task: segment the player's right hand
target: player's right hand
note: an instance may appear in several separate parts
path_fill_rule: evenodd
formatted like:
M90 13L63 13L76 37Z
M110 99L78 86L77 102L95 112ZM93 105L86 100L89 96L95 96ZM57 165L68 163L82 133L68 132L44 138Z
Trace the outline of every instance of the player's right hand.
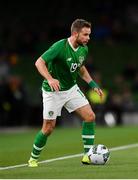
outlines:
M94 91L99 95L101 100L102 100L102 99L104 95L103 91L99 88L94 88Z
M53 78L52 78L48 80L47 80L50 87L52 91L59 91L60 89L60 84L58 80Z

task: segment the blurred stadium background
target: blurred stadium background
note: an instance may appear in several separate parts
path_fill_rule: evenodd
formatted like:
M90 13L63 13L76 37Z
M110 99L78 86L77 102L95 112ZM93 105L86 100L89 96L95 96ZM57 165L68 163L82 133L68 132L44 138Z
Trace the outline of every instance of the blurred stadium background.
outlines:
M130 1L101 0L80 2L71 0L69 1L45 1L41 0L32 2L28 1L2 1L0 7L0 128L9 127L37 127L42 125L42 105L41 88L42 78L38 73L34 65L36 60L51 44L60 39L70 36L70 26L73 20L77 18L84 18L92 23L92 29L91 40L89 44L89 55L86 66L93 77L100 85L104 89L105 97L101 103L97 96L89 89L88 85L83 82L79 78L79 84L92 105L96 115L97 124L109 126L128 125L138 124L138 3L132 0ZM80 121L75 114L69 115L64 108L61 116L57 122L57 126L72 127L80 126Z

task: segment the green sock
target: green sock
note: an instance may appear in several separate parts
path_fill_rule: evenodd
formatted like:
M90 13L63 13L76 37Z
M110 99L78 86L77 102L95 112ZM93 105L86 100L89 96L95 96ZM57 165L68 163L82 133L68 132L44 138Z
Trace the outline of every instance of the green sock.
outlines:
M48 136L42 133L42 131L39 131L35 138L33 146L33 151L32 149L31 157L34 159L38 159L42 150L44 147L46 143L47 139Z
M87 153L92 145L94 144L94 140L95 128L95 122L83 122L82 127L82 137L84 145L84 152Z

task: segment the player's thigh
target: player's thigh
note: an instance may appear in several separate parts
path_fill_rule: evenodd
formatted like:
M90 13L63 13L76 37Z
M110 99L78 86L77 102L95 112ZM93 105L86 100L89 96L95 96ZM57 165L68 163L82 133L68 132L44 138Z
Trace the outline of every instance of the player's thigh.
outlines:
M91 104L87 104L87 105L81 107L75 110L75 111L84 121L89 122L96 120L95 119L95 114L92 109L90 105Z
M48 120L52 120L56 119L58 115L60 115L62 107L63 106L62 103L61 104L58 98L57 100L57 96L56 94L51 92L46 92L44 90L42 95L43 97L43 119Z
M81 107L86 105L90 103L88 101L87 99L83 93L77 85L75 85L72 89L70 93L68 95L68 100L64 105L64 106L70 113Z

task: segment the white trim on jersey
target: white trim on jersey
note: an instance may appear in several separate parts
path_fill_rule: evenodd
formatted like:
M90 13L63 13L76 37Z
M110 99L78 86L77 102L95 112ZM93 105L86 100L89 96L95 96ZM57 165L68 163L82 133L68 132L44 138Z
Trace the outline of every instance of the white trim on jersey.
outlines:
M68 38L69 45L70 45L72 49L76 52L77 51L79 47L76 48L75 49L71 43L70 38Z

